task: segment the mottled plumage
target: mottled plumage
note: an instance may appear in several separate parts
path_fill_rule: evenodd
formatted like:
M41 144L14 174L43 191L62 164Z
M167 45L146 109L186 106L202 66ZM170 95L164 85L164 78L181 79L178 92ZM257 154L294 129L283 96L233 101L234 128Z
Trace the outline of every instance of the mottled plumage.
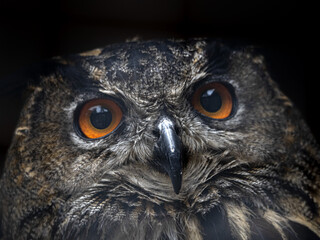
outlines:
M203 40L175 41L130 42L112 45L86 53L55 59L56 66L52 72L44 75L29 87L31 94L23 109L7 158L4 172L1 179L0 206L2 239L187 239L191 240L212 239L320 239L320 177L319 173L320 155L319 147L302 118L291 102L270 78L261 56L257 56L248 49L231 49L220 43ZM78 120L86 103L93 99L106 99L119 106L122 113L121 122L106 136L90 140ZM200 112L195 105L195 92L210 83L229 93L225 99L232 99L232 106L222 119L213 119ZM173 157L165 155L172 150Z

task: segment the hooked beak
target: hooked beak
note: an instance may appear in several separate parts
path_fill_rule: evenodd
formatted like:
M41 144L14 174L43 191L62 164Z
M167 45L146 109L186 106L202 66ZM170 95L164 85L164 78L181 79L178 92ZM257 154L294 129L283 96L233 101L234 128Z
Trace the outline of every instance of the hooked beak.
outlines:
M174 128L174 124L168 117L162 117L157 125L160 135L159 139L158 139L155 151L157 159L159 163L168 174L170 176L173 187L175 193L178 194L181 188L182 178L181 148L181 141L176 132Z

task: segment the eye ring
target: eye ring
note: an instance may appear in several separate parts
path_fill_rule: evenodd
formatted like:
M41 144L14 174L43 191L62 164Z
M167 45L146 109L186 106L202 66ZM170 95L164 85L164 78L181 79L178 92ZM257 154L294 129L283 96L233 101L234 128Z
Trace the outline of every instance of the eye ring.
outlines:
M106 98L96 98L98 99L93 99L87 102L80 108L76 118L78 128L84 137L91 139L97 139L105 136L109 134L115 130L119 125L122 119L123 115L122 111L118 104L114 101L110 99Z
M228 118L233 112L234 104L233 96L230 90L226 85L220 82L211 82L199 87L194 93L192 97L191 102L193 106L197 111L203 115L213 119L220 119L220 120Z

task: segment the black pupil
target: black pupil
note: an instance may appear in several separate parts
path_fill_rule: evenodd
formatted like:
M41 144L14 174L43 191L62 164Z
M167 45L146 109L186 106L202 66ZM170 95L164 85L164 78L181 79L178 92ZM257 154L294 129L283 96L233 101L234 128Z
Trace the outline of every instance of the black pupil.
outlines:
M89 109L91 112L90 119L92 126L98 129L104 129L108 127L111 124L112 120L112 115L109 109L105 108L104 106L98 105L99 106L95 106Z
M220 94L213 88L211 89L209 89L203 92L200 98L200 102L202 106L206 111L211 112L216 112L221 108L222 104L222 100Z

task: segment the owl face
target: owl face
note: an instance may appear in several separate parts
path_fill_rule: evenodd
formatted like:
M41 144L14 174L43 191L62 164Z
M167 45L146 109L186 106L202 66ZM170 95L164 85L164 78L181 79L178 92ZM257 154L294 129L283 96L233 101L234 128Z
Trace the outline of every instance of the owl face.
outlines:
M39 85L32 88L33 92L23 111L11 150L14 157L7 162L5 178L11 178L9 186L26 191L13 197L13 202L19 202L23 196L26 200L21 206L37 205L45 217L48 210L55 213L46 217L30 219L25 217L27 210L17 217L34 225L42 219L42 224L65 236L76 236L96 230L101 236L116 223L121 223L129 229L144 221L151 222L165 218L161 229L170 229L173 221L179 216L203 216L215 208L225 209L230 203L249 204L253 209L260 208L267 209L278 189L277 185L270 183L269 178L278 173L278 165L285 161L289 149L294 148L296 128L304 124L292 117L295 113L289 100L282 94L266 72L262 59L246 50L236 51L215 42L190 40L192 41L134 42L115 45L59 60L55 72L43 77Z
M57 165L67 165L68 173L54 174L49 178L61 184L61 190L73 193L73 189L86 188L102 180L105 174L118 174L129 178L119 180L119 185L127 181L134 186L147 190L170 200L188 199L195 191L197 184L186 183L196 175L203 181L207 181L201 173L194 172L204 168L203 164L217 164L221 153L244 155L240 162L262 161L269 155L274 154L274 150L270 151L270 146L277 144L281 152L281 145L274 136L283 126L270 130L270 124L265 125L271 137L266 140L267 136L260 122L280 122L278 118L283 117L279 111L275 110L277 104L266 104L271 101L276 101L268 90L272 88L267 76L261 76L261 67L248 56L240 60L238 54L232 53L220 46L209 46L204 42L197 42L188 44L170 42L166 43L134 43L107 48L92 56L75 57L74 63L62 68L56 76L50 76L45 79L43 89L46 99L39 108L50 109L48 113L38 115L37 123L44 125L43 133L36 130L40 138L45 137L47 141L60 139L48 148L47 144L40 152L53 152L64 150L62 159L60 154L56 157L46 157L42 164L55 170ZM231 61L244 61L242 68L233 69ZM208 161L206 155L218 157ZM255 142L249 142L253 138Z

